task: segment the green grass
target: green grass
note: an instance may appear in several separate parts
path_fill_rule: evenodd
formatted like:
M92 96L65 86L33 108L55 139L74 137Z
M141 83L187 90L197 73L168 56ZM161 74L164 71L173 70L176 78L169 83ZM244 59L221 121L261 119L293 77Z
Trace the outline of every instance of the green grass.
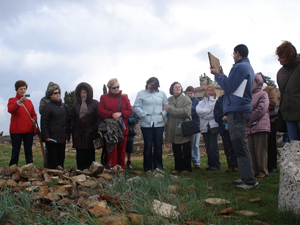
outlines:
M180 180L177 182L171 180L171 171L174 170L174 158L164 158L164 166L167 167L165 178L148 178L144 175L140 175L142 179L130 184L126 184L126 179L137 176L127 170L124 177L113 179L110 186L105 189L98 189L97 193L104 192L111 195L117 195L122 198L131 201L130 206L135 213L154 217L154 220L147 219L146 224L184 224L185 221L201 219L207 224L251 224L251 221L257 220L272 224L300 224L300 220L297 215L287 211L283 212L278 212L278 199L279 173L270 174L267 178L259 179L259 189L251 190L243 190L237 191L231 183L234 180L239 178L238 172L224 173L227 168L225 155L221 153L221 159L222 167L220 171L205 171L207 158L206 156L201 157L201 170L194 170L189 174L179 174ZM55 220L47 218L41 214L34 213L29 210L34 204L30 197L30 194L25 192L19 192L17 196L5 188L0 193L0 224L11 220L10 214L13 213L17 216L14 220L17 224L21 223L26 224L30 224L30 218L34 218L36 224L42 223L47 224L57 224ZM180 216L176 219L168 219L155 215L151 209L151 205L154 199L173 205L178 206L187 203L185 210L180 211ZM251 210L259 213L259 215L252 217L242 216L234 213L230 214L239 218L225 218L216 214L219 210L233 206L234 211L241 210ZM78 211L83 210L75 206L72 210L59 207L54 203L51 207L55 210L66 212L72 215L68 218L63 218L62 224L79 224ZM11 146L0 144L0 166L7 166L8 164L11 152ZM217 206L207 206L204 202L205 199L210 197L228 199L232 204ZM75 153L66 154L65 168L76 167ZM34 148L34 162L36 166L42 166L42 157L39 149ZM134 170L143 170L142 160L135 160L135 155L133 155L132 164ZM179 184L175 199L170 197L169 185L175 185ZM88 224L97 224L97 218L85 215ZM24 150L21 150L20 161L19 166L24 165ZM249 203L249 199L255 198L261 198L261 203ZM100 153L96 153L96 160L100 162ZM197 189L193 190L188 189L191 185L195 185ZM115 212L116 208L110 204L110 208Z

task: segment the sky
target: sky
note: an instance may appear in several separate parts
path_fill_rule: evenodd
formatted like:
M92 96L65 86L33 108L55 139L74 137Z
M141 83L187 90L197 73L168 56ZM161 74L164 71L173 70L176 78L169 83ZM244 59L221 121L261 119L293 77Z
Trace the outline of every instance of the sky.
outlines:
M51 81L59 84L63 93L73 91L80 82L87 82L93 87L94 99L99 100L104 86L112 78L118 78L122 92L127 94L133 105L137 92L145 88L146 81L153 76L160 80L160 89L169 96L169 87L175 81L180 82L184 89L189 86L200 87L199 76L205 73L211 77L207 51L219 58L225 74L229 73L234 62L232 57L233 49L237 44L247 44L249 51L249 58L255 72L261 72L276 81L276 75L280 65L275 54L276 47L284 40L290 41L296 48L300 48L300 33L298 29L300 1L255 0L251 1L231 0L223 1L181 0L39 0L0 0L0 115L0 130L9 135L10 115L7 111L8 98L15 97L14 83L18 80L25 80L28 85L27 91L38 115L39 100L44 96L48 83Z

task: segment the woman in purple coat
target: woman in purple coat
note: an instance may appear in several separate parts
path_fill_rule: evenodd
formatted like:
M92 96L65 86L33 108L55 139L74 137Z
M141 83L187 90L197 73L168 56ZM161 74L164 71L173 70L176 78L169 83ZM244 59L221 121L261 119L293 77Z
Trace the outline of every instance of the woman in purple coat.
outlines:
M254 173L255 177L261 178L266 177L268 174L268 134L270 131L270 124L269 111L268 109L269 105L269 101L268 94L262 90L263 82L263 77L259 74L255 74L255 80L253 85L252 96L252 101L251 103L253 111L252 112L249 123L247 124L246 133L248 136L248 146L251 154Z

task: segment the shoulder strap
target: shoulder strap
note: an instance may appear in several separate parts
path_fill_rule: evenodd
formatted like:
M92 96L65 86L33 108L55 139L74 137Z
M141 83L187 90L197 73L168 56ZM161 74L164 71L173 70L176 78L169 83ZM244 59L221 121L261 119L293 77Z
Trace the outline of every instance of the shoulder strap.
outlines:
M121 110L122 98L122 93L120 96L120 99L118 107L118 112L122 111Z

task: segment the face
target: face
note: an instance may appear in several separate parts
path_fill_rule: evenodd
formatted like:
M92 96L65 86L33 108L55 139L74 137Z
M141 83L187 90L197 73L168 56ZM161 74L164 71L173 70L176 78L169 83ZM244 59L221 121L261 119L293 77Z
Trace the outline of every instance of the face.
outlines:
M190 91L188 92L186 92L186 94L189 98L193 98L194 96L194 92Z
M278 60L282 66L289 64L288 60L286 58L282 58L278 57Z
M60 92L57 88L52 94L50 97L52 100L59 101L60 99Z
M87 99L87 94L86 90L82 89L80 93L81 100L82 99Z
M180 84L175 84L177 85L174 85L173 89L174 95L177 95L181 93L182 88Z
M251 90L254 90L257 86L257 84L256 79L253 84L253 89Z
M115 94L119 93L119 83L117 82L116 83L115 82L109 90L113 93Z
M233 52L233 57L235 64L238 60L238 54L240 53L236 52L238 53Z
M25 94L27 89L26 90L26 86L22 86L17 89L17 94L21 96L25 96L23 95Z
M153 83L149 83L147 86L147 90L150 92L153 92L154 90L154 86L155 82L151 82Z
M206 92L207 96L205 97L209 98L209 97L214 95L214 93L213 88L209 87L207 90L207 94Z

